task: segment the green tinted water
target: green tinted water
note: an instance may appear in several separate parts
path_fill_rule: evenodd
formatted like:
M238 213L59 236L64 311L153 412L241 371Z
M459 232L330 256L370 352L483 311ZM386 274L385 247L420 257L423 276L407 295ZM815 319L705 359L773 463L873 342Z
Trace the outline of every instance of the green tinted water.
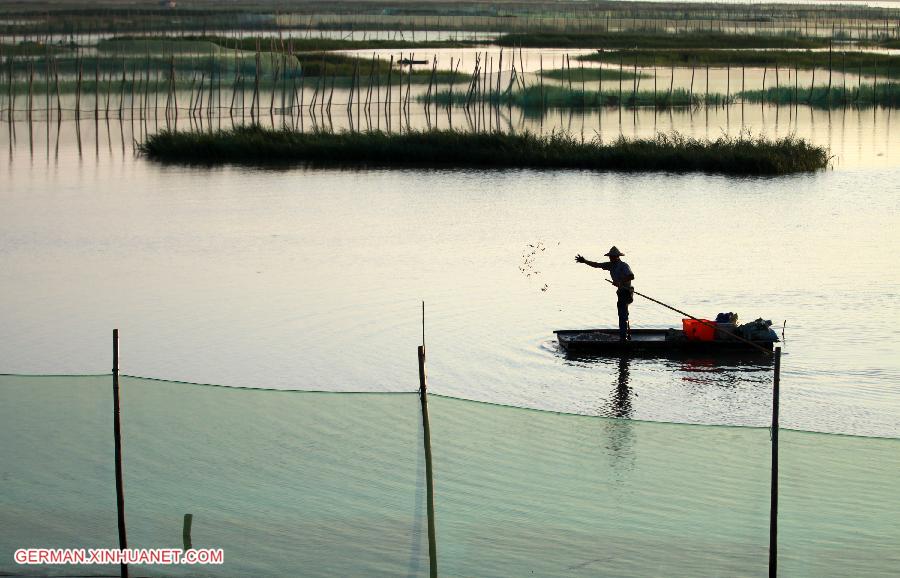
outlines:
M225 549L224 566L147 566L136 569L138 575L286 576L427 575L428 567L421 418L417 395L292 392L234 389L123 377L122 402L126 513L130 547L180 547L183 514L193 513L193 546ZM438 557L441 576L745 576L765 574L767 568L770 442L768 429L670 424L578 416L497 406L431 395L429 401L434 461ZM111 573L113 567L17 567L11 555L19 547L113 547L117 544L111 410L111 377L0 377L0 573L34 574ZM783 576L892 576L900 565L899 440L781 431L780 564Z

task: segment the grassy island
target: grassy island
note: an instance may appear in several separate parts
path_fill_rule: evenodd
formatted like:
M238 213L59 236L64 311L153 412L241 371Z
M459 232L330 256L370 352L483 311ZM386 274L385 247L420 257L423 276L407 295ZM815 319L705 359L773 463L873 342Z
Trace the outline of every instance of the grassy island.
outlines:
M508 168L600 170L634 172L701 172L737 175L780 175L824 169L830 160L827 150L793 137L772 140L761 137L720 137L714 140L699 140L676 134L647 139L585 140L560 132L543 137L535 134L471 133L449 130L416 131L400 133L371 132L307 133L250 126L211 132L186 132L166 131L150 136L140 146L140 151L152 160L169 163L214 165L227 163L260 165L301 164L341 166L414 166L418 167L504 169Z
M606 48L629 49L633 48L656 49L714 48L716 47L768 49L777 48L828 48L828 39L803 38L787 35L753 34L736 34L720 32L685 32L678 34L650 32L607 32L573 33L552 32L512 33L503 35L496 40L494 44L513 47L560 48L582 49L587 48Z

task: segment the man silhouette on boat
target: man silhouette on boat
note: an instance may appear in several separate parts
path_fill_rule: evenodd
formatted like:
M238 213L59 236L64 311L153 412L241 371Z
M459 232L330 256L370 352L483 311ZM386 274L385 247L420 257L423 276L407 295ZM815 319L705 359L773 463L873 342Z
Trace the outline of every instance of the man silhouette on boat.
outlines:
M607 262L593 262L578 254L575 258L576 262L585 264L591 267L609 270L613 285L617 287L617 307L619 322L619 331L620 341L630 341L629 313L627 308L634 300L634 291L631 284L635 277L629 265L620 259L624 254L614 245L605 255L611 259Z

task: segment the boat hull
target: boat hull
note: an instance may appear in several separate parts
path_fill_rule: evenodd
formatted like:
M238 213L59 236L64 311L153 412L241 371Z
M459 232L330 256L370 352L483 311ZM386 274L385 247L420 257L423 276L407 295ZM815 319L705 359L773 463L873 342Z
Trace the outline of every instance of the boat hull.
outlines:
M708 355L755 354L762 356L773 349L774 341L753 341L759 348L738 340L724 340L702 341L687 339L682 331L673 329L634 329L630 331L631 341L620 342L618 329L578 329L576 330L555 330L560 349L571 355L605 355L635 354L656 355L681 354L704 354Z

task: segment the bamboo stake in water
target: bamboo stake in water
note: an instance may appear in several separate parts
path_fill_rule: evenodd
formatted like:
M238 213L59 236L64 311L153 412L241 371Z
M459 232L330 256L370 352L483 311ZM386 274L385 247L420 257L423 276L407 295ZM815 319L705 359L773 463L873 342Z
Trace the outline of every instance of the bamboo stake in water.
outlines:
M119 120L122 120L122 107L125 100L125 58L122 56L122 82L121 93L119 96ZM172 83L171 78L166 82L166 108L165 112L167 120L169 117L169 108L172 104ZM169 72L171 76L171 66Z
M58 62L54 55L53 60L53 69L55 86L57 109L57 118L58 122L61 122L62 118L61 97L60 92L60 88L58 66Z
M744 95L746 90L745 77L745 66L742 62L741 71L741 90L742 94L741 99L742 106L744 102ZM763 97L764 99L764 94Z
M28 72L27 76L28 80L27 85L26 113L29 124L29 132L30 130L30 124L32 119L33 99L33 89L34 67L34 61L29 58L27 68Z
M392 82L393 60L393 55L391 55L387 75L386 95L385 108L385 114L387 115L390 110L390 104L392 93Z
M302 117L303 113L302 111L304 103L305 93L305 66L301 60L299 64L300 70L300 101L298 107L298 114Z
M813 63L811 80L809 94L808 93L807 103L811 103L813 95L814 86L815 82L815 74L816 70L815 63Z
M585 79L584 66L583 61L580 61L581 87L581 103L582 109L586 104L586 92Z
M726 62L726 70L727 74L726 87L726 105L730 97L730 64L731 60L729 56Z
M539 60L540 70L539 76L540 82L540 86L541 108L543 109L545 105L543 77L544 77L542 61L542 54L540 54L540 62Z
M503 51L502 47L499 55L498 66L497 79L496 83L497 101L499 105L501 83L502 70L503 56Z
M424 324L423 318L423 344L418 347L419 376L420 386L420 397L423 425L423 436L426 470L426 495L428 526L429 558L430 578L437 578L438 574L437 560L434 497L433 464L431 446L431 440L427 401L427 385L425 363Z
M188 513L184 515L183 522L183 549L188 550L192 549L191 529L192 527L192 514Z
M194 87L196 83L196 72L193 72L189 93L189 98L188 115L193 117L194 108L195 104L194 95ZM202 87L202 81L201 84Z
M779 467L779 453L778 440L779 432L780 376L781 347L776 347L775 354L771 435L772 450L771 455L770 509L769 571L769 578L777 578L777 545L778 515Z
M842 80L842 104L845 108L847 103L846 78L846 52L842 49L842 68L841 72Z
M356 77L355 69L351 76L351 81L349 91L347 106L348 115L352 109L353 103L355 85ZM357 67L358 65L358 59L357 61Z
M435 80L436 66L436 55L433 59L432 69L426 94L425 99L426 107L431 103L432 92Z
M707 64L706 69L706 88L704 98L705 103L709 105L710 99L709 80L709 67Z
M778 61L776 57L775 64L775 72L776 82L775 86L776 104L780 104L780 95L779 91L780 87L779 66Z
M762 92L763 96L760 100L761 106L762 108L764 105L766 100L765 96L766 88L765 89L766 83L767 67L764 67L764 71L762 81Z
M99 118L99 86L100 82L99 69L99 56L95 56L95 86L94 97L95 95L94 104L94 119L96 122Z
M124 503L124 491L122 453L120 403L119 362L119 336L118 329L114 329L113 334L113 412L115 477L119 547L121 551L127 549L127 542ZM120 566L121 577L128 578L128 565L123 562Z
M324 51L323 50L322 57L322 65L320 71L320 78L322 97L321 95L320 110L321 115L324 111L325 100L324 98L326 78L327 64ZM317 93L319 87L317 83Z
M173 110L173 117L177 127L178 110L177 91L177 76L176 65L174 56L172 56L171 63L171 87Z
M113 75L111 69L110 71L103 73L107 75L106 91L105 106L105 119L109 120L110 97L111 91L111 87Z
M50 56L49 43L45 52L45 76L46 98L46 103L45 113L48 130L49 130L49 125L51 113L50 112ZM49 147L49 140L48 145Z
M873 92L872 97L873 109L877 103L876 94L877 94L878 80L877 55L873 55L873 75L874 73L873 81Z
M674 86L674 82L675 68L672 64L670 72L670 85L668 93L666 100L667 106L671 106L671 101L673 93Z
M280 68L281 87L280 104L281 114L284 115L285 113L286 89L286 77L287 69L286 71L287 62L285 54L282 49L281 57Z
M8 106L7 113L9 125L11 128L15 125L12 124L15 106L15 89L14 60L13 56L8 56Z
M134 117L135 92L136 80L136 65L132 63L131 76L131 81L130 104L130 115L133 120Z
M279 66L274 54L274 40L273 38L272 43L269 62L272 68L273 78L273 82L270 97L270 104L269 108L270 118L273 116L274 110L274 100L279 77Z
M361 103L361 82L360 59L357 54L355 72L357 92L357 119L361 118L360 117Z
M319 88L322 78L322 73L323 69L321 65L318 71L319 73L316 77L316 83L314 86L314 91L310 102L309 109L310 115L314 114L314 110L317 101ZM324 65L324 58L323 63Z
M407 88L405 100L404 108L408 107L410 99L411 87L411 79L413 72L413 65L414 55L415 54L411 53L409 59L409 67L407 75Z
M691 79L689 93L689 100L692 104L693 102L693 91L695 75L695 63L692 63L691 72Z
M330 113L333 97L335 85L336 74L336 70L332 72L331 86L327 106L327 110L330 116Z
M259 41L257 39L257 43L255 55L255 70L254 85L250 111L251 115L251 121L256 123L256 116L255 112L260 109L259 100L260 92L261 56L259 45Z
M600 98L600 104L602 105L603 81L603 74L604 70L602 66L602 60L598 65L598 95ZM524 67L523 70L524 73Z
M622 104L623 78L624 53L620 52L619 80L618 101L618 105L621 110Z
M144 89L142 101L142 111L147 111L146 114L149 115L149 102L151 71L151 60L149 50L146 59L146 69L145 67L146 80L144 84Z
M83 58L79 51L76 61L77 72L76 87L76 101L75 105L76 117L80 117L81 93L83 78Z
M829 45L829 54L828 77L828 83L826 95L827 102L830 104L830 97L832 85L832 72L833 62L832 43L830 40ZM833 35L833 29L832 31L832 37Z

